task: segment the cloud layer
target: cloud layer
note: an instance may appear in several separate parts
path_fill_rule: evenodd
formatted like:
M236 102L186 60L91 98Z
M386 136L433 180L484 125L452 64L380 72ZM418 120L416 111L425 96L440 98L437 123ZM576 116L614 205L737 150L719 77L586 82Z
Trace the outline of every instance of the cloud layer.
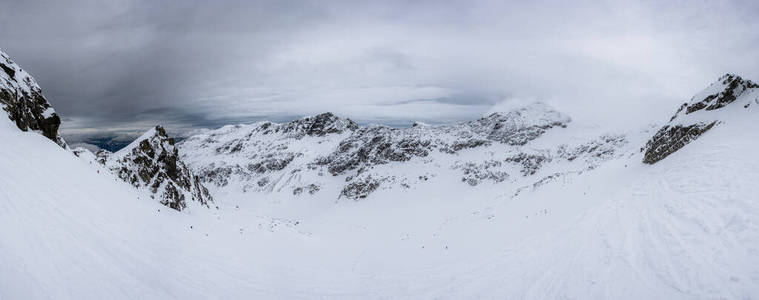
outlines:
M417 120L435 123L468 119L527 99L542 100L578 118L592 119L598 123L659 121L662 116L722 74L731 72L759 80L759 4L749 1L629 1L623 5L616 1L397 1L155 1L133 0L95 1L19 1L0 2L0 47L37 78L51 102L64 117L64 133L137 132L159 123L178 130L268 119L282 120L329 111L361 121L401 125Z

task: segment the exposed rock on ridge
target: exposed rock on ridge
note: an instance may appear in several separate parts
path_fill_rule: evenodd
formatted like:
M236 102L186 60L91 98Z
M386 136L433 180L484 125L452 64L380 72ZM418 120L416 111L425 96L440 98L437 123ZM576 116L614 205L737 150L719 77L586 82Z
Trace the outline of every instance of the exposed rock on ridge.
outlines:
M719 120L716 111L725 110L733 103L737 101L743 109L747 109L754 103L759 104L758 97L759 85L734 74L726 74L720 78L706 89L693 97L689 103L684 103L666 125L659 129L656 133L647 143L642 150L645 150L643 162L649 164L653 164L663 159L687 145L717 125L724 120Z
M50 104L42 94L42 90L31 75L30 75L10 59L6 53L0 51L0 105L8 114L9 119L14 122L19 129L23 131L31 130L40 132L41 134L65 148L66 148L66 143L57 132L61 122L60 118Z

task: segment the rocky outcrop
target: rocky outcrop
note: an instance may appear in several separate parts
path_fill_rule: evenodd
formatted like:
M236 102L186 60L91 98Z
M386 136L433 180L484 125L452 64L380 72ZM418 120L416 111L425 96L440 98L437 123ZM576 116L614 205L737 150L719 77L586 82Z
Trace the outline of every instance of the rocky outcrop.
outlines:
M14 122L19 129L23 131L31 130L36 131L65 148L67 147L65 142L62 137L57 133L61 122L60 118L47 100L42 94L42 90L31 75L30 75L10 59L6 53L0 51L0 105L5 112L7 112L9 119Z
M355 200L366 198L369 194L373 192L381 185L382 179L373 178L372 176L367 176L362 178L354 180L350 182L345 186L341 192L340 197L344 197Z
M203 186L199 177L195 175L182 161L179 155L179 151L173 139L168 137L163 127L157 126L147 132L123 149L110 155L104 152L99 152L96 156L98 160L103 162L118 177L137 188L149 190L153 197L158 199L160 203L173 209L180 211L186 208L191 201L209 208L213 200L207 188Z
M641 150L645 152L643 162L649 164L653 164L665 158L698 138L721 122L720 117L717 112L733 107L737 109L748 109L752 103L757 101L755 96L759 94L759 85L734 74L726 74L720 78L706 89L692 98L690 102L683 104L664 126L657 131ZM732 103L741 103L736 106Z
M702 123L698 123L686 126L682 125L666 126L662 128L647 142L643 162L649 164L655 163L665 158L680 149L700 136L713 127L714 127L717 121L706 124Z
M708 111L722 108L729 104L734 102L739 97L743 95L744 93L753 89L759 88L759 85L749 80L745 80L739 76L731 74L726 74L718 79L716 85L720 88L715 92L707 91L708 94L700 100L697 99L681 108L685 110L685 114L689 114L698 111L703 110Z
M454 165L452 168L461 170L463 174L461 181L473 186L477 185L484 181L492 181L498 183L502 182L508 179L510 175L505 170L499 170L503 164L501 161L493 160L489 160L481 163L467 162L460 162Z

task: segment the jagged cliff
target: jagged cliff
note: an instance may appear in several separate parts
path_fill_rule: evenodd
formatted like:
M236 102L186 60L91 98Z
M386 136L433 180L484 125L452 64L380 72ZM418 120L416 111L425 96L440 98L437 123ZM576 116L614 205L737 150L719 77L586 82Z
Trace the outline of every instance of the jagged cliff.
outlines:
M31 130L39 132L49 139L66 148L66 144L62 137L57 133L61 122L60 118L47 100L42 94L42 90L31 75L25 71L19 66L5 53L0 50L0 105L19 129L23 131Z

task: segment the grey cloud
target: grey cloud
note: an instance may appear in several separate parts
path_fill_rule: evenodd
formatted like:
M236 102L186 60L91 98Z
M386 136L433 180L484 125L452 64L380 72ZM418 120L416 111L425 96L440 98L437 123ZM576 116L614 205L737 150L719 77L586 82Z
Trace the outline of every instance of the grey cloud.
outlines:
M176 131L269 119L278 121L328 110L360 121L401 125L416 120L436 122L474 118L506 103L532 99L545 101L569 113L603 122L641 122L654 120L725 72L733 72L759 80L759 61L755 56L759 39L759 4L751 1L642 1L623 3L616 1L329 1L161 1L132 0L100 1L10 1L0 2L0 47L35 76L58 111L64 116L64 132L84 134L95 132L138 132L159 122ZM652 113L652 106L666 107Z

